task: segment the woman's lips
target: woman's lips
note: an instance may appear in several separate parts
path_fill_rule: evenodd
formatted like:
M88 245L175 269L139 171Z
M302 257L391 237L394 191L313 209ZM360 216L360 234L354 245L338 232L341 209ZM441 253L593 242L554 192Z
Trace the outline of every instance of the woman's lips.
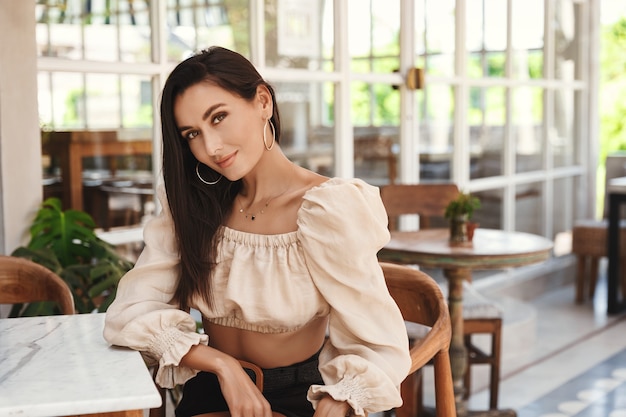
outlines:
M228 155L225 157L216 162L216 163L219 167L223 169L228 167L234 163L236 152L231 153L233 154Z

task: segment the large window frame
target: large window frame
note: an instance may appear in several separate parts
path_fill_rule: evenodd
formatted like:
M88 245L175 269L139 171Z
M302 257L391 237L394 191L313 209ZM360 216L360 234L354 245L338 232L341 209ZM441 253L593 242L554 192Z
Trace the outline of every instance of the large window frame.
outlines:
M545 20L543 54L543 77L538 80L522 80L514 78L512 64L513 46L508 36L505 54L507 59L504 76L496 78L468 76L467 23L467 6L465 1L456 0L454 21L455 27L454 71L451 75L431 74L427 70L424 78L427 88L422 91L408 90L404 85L406 73L415 65L428 59L427 52L417 53L415 29L417 25L414 0L399 0L401 15L399 58L400 66L398 73L382 74L372 72L356 73L352 71L346 28L349 24L347 2L338 0L332 1L335 34L332 70L309 70L268 67L265 56L264 2L249 0L250 45L249 56L262 74L271 82L275 81L332 83L335 87L333 174L337 176L353 176L355 172L354 159L354 127L350 119L351 83L400 85L401 121L399 126L398 181L409 183L424 181L420 176L419 154L423 150L420 141L418 95L428 95L431 86L445 86L453 91L454 107L452 123L452 151L450 162L450 179L462 189L476 193L497 192L501 197L500 227L506 230L518 230L520 223L516 219L525 214L516 210L516 194L526 185L538 185L540 191L540 227L536 232L550 238L570 227L576 218L594 216L594 180L598 140L596 106L593 96L598 89L594 80L598 70L591 66L578 65L575 81L559 79L554 75L555 37L555 1L543 0ZM555 166L551 147L547 139L542 140L542 168L524 172L515 172L515 147L511 117L506 118L501 174L482 178L472 178L470 160L471 147L467 117L470 90L500 87L506 91L505 102L510 109L513 100L512 91L529 86L543 90L542 129L543 137L548 138L554 123L555 94L564 89L574 92L577 100L574 110L576 117L572 140L577 149L570 164ZM164 81L174 64L167 57L167 34L164 29L168 14L167 1L150 2L149 15L151 23L151 62L98 62L82 60L68 60L46 56L38 57L38 71L51 73L66 71L88 74L92 73L133 75L149 77L151 81L153 124L150 133L154 141L153 161L160 161L160 139L158 99ZM582 0L575 3L579 31L583 34L577 48L581 62L594 62L593 41L588 39L598 25L599 5L594 0ZM570 187L565 191L567 203L560 207L553 197L556 183ZM509 35L513 21L512 5L516 0L507 0L506 24ZM159 164L153 164L155 179L161 174ZM557 225L554 220L556 213L567 220ZM216 5L228 4L224 0Z

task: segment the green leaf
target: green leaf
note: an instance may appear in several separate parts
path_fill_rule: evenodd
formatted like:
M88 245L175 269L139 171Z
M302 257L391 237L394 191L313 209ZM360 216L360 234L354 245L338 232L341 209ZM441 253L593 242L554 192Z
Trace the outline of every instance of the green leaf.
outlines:
M115 294L117 284L123 275L133 267L133 263L118 254L113 246L99 239L95 232L95 223L88 213L72 209L63 211L59 198L49 198L42 203L29 230L31 238L27 246L17 248L11 255L29 259L40 264L58 274L69 286L74 296L76 311L80 313L87 313L106 310ZM19 308L12 309L13 314L19 315L50 311L41 306L29 306L21 313Z

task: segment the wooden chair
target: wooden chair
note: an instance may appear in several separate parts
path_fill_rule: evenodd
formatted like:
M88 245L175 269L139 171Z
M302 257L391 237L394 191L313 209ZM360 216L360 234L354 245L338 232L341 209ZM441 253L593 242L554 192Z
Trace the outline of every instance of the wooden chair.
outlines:
M444 224L444 212L447 205L450 201L457 197L459 190L456 184L450 183L428 183L426 184L398 184L388 185L381 188L381 196L389 218L389 226L390 230L398 230L399 226L399 218L404 215L408 215L415 214L419 215L419 222L420 228L427 228L439 225Z
M404 404L395 410L396 417L417 417L421 407L419 400L418 390L421 380L418 370L431 361L434 366L434 376L436 403L436 417L456 417L456 409L449 353L449 349L451 337L451 325L447 305L436 281L423 272L407 266L380 262L390 293L399 307L407 324L417 324L430 327L423 337L413 339L410 351L412 363L409 375L401 385L401 392Z
M56 301L63 314L75 314L73 295L69 287L57 274L34 262L23 258L8 256L0 256L0 304L14 304L41 301Z
M464 398L468 399L471 391L471 366L485 364L490 366L489 399L489 409L496 409L498 401L501 355L502 313L494 304L474 291L465 291L463 314L464 322L465 345L468 351L468 367L465 374L464 383ZM428 183L424 184L394 184L381 187L381 197L389 218L389 230L397 230L400 216L411 214L419 214L419 224L421 229L436 226L448 225L444 218L445 209L448 203L458 195L459 189L455 183ZM474 334L488 334L491 338L491 345L489 353L481 349L471 341Z

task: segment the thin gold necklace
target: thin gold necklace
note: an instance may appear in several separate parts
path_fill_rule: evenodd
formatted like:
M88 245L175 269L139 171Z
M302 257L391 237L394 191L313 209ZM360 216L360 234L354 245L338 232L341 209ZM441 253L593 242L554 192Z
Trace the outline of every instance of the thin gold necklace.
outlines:
M250 213L245 210L242 202L239 198L239 203L240 207L239 212L243 214L246 219L250 219L252 222L256 219L258 215L264 214L271 201L281 196L287 192L291 186L291 180L286 189L279 194L271 197L267 200L263 206L260 211L254 213ZM292 179L293 181L293 176Z

